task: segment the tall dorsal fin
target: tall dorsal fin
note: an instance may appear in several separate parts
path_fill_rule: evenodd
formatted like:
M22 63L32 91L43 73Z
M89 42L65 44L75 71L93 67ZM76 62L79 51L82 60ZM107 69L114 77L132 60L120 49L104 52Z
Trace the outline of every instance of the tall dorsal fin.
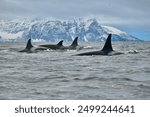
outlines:
M63 46L63 40L62 40L56 45L60 46Z
M30 50L33 46L31 42L31 39L29 39L26 46L27 47L25 48Z
M78 37L76 37L72 43L71 46L76 46L74 47L78 46Z
M109 34L109 36L108 36L104 46L102 50L103 51L113 51L112 45L111 42L111 35L113 34Z

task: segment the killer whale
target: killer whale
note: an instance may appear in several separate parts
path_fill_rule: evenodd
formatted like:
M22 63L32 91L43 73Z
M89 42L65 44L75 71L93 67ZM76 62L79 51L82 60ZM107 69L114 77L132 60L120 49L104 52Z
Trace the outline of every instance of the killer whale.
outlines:
M61 49L63 49L64 45L63 47L63 40L62 40L57 44L51 44L43 45L39 45L39 47L43 47L54 50Z
M63 40L62 40L56 44L52 44L40 45L38 47L34 47L31 42L31 39L28 40L26 46L26 48L18 52L22 52L31 53L36 52L44 50L52 49L53 50L59 50L57 49L62 50L73 49L77 49L76 48L78 45L77 39L79 38L75 38L71 45L69 46L65 46L67 47L63 46Z
M24 49L18 52L22 52L31 53L36 52L44 50L47 50L47 48L43 47L34 47L31 42L31 40L30 38L27 42L25 49Z
M71 49L76 49L78 45L78 37L76 37L72 43L68 48Z
M109 56L114 55L119 55L124 53L114 51L112 47L111 40L112 34L109 34L107 38L103 48L101 49L103 50L98 51L86 52L84 53L76 54L76 56L86 56L99 55L109 55L107 56L111 55Z
M30 38L27 42L25 49L24 49L18 52L24 52L31 53L31 51L32 53L31 48L33 48L33 46L31 42L31 40Z
M54 44L40 45L38 46L41 47L45 47L49 49L55 50L59 50L57 49L62 50L78 50L84 48L78 45L78 37L76 37L73 41L71 45L69 46L63 46L63 40L62 40L57 44L56 45Z
M78 37L76 37L73 41L71 45L69 46L64 46L63 49L72 50L79 50L83 48L83 47L78 45Z

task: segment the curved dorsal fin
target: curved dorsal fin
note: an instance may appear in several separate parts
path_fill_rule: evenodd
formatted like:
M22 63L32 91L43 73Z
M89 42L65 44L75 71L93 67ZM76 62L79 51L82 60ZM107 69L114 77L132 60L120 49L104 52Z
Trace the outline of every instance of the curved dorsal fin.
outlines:
M72 43L71 46L78 46L78 37L76 37Z
M56 45L60 46L63 46L63 40L62 40Z
M26 46L27 47L25 48L30 50L33 46L31 42L31 39L29 39Z
M103 51L113 51L112 45L111 42L111 35L113 34L109 34L109 36L108 36L104 46L102 50Z

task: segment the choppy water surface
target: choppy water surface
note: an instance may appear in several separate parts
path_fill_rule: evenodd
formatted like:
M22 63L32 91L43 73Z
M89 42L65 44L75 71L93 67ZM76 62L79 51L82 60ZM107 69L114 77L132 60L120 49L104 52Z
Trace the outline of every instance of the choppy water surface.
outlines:
M21 44L13 43L0 43L0 99L150 99L150 42L113 42L113 46L114 50L126 53L122 55L110 56L71 56L78 53L96 50L94 49L86 49L79 51L47 51L36 53L26 54L28 53L19 53L18 51L25 47L25 43ZM88 45L97 48L102 49L103 43L98 44L94 43L81 44L84 45ZM133 51L137 51L139 53L134 53ZM38 45L36 42L34 45Z

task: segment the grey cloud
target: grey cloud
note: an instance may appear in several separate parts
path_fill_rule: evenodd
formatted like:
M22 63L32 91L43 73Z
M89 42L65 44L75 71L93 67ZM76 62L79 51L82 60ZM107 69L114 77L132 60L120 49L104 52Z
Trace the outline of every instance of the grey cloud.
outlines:
M150 9L149 4L150 4L150 0L1 0L0 3L0 18L9 17L13 18L18 17L48 17L65 18L78 17L95 16L100 18L103 24L128 25L137 25L141 26L142 25L146 25L144 26L150 25L149 21L150 17L150 12L149 14Z

